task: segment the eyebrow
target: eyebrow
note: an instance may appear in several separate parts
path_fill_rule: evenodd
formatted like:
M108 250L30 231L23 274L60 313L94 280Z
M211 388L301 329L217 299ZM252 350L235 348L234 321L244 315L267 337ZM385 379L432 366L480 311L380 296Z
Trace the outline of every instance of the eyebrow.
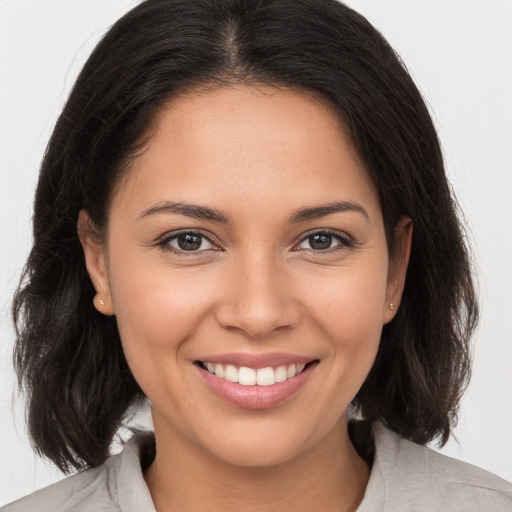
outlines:
M224 224L230 223L228 217L218 210L203 206L180 202L171 202L167 201L144 210L138 217L138 220L157 214L172 213L186 216L192 218L203 220L207 220ZM330 215L334 213L345 212L354 212L362 214L366 219L370 219L368 213L360 204L347 201L340 201L315 207L303 208L296 211L289 217L289 222L294 224Z
M152 215L166 213L174 213L197 219L208 220L224 224L228 223L228 218L223 213L218 210L198 205L179 202L164 202L144 210L138 217L139 220Z
M343 212L354 212L362 214L369 221L369 216L366 210L358 203L346 201L340 201L338 202L330 203L316 207L306 208L300 209L292 214L289 220L290 223L298 223L309 220L320 218L334 213Z

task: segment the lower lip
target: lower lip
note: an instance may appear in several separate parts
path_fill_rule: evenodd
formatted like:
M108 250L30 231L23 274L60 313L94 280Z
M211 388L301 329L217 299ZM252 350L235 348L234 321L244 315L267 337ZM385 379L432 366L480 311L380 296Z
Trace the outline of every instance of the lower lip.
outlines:
M247 386L230 382L222 378L216 376L205 369L197 365L200 375L211 390L218 396L228 402L241 408L254 409L264 409L273 407L282 403L291 397L301 389L312 372L317 363L314 363L305 368L299 375L282 382L267 386L257 386L259 385Z

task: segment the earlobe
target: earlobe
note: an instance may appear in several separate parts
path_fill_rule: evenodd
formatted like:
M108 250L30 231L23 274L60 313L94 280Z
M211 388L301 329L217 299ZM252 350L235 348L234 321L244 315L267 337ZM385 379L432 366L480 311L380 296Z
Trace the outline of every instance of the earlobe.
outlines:
M401 299L405 284L406 273L409 261L412 241L413 224L411 218L403 216L399 221L395 229L395 244L393 252L390 256L388 275L387 291L383 314L383 324L387 323L393 319L398 309Z
M86 267L90 278L96 291L96 295L93 301L95 308L101 313L109 316L114 314L114 310L111 298L110 287L107 270L105 249L104 244L101 240L87 211L82 209L80 212L77 225L78 234L84 253Z

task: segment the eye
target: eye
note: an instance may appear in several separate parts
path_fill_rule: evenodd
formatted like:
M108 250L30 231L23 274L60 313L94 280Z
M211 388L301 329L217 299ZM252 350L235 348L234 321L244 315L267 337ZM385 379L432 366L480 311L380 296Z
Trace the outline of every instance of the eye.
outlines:
M297 247L299 249L303 249L317 251L327 251L333 249L344 247L349 247L353 245L349 239L337 233L327 232L321 231L323 232L317 232L310 234L303 239Z
M186 231L188 232L182 232L166 237L156 244L165 249L171 250L175 252L199 252L208 250L217 249L215 245L204 235L200 233Z

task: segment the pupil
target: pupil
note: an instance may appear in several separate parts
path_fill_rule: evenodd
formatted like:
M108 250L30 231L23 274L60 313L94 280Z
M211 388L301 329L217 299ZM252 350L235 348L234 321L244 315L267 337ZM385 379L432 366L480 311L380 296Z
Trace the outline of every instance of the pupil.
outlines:
M331 245L332 239L332 235L326 234L317 234L310 237L310 244L313 249L317 250L328 249Z
M180 249L187 251L191 251L199 249L202 241L200 237L196 235L192 234L186 234L179 236L177 240Z

